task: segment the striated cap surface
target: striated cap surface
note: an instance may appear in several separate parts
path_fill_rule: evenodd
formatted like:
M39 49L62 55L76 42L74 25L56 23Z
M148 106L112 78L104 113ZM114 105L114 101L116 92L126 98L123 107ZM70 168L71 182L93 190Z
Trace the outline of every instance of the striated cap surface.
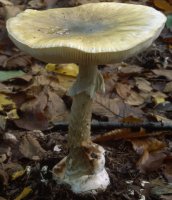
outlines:
M61 8L39 11L28 9L7 21L7 28L9 35L12 40L20 49L45 62L58 63L80 63L85 62L98 64L111 63L117 62L129 57L141 51L150 46L153 41L158 37L166 21L166 17L160 12L150 7L140 5L136 5L119 3L93 3L71 8Z

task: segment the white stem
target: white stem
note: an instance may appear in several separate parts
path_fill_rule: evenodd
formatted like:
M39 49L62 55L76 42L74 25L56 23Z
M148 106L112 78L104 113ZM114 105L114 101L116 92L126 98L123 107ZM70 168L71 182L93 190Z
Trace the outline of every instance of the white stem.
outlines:
M81 65L80 67L79 74L75 83L69 93L73 96L73 101L70 118L68 139L69 153L68 157L63 160L58 164L54 168L54 173L58 179L71 185L73 191L77 193L84 192L89 192L93 190L105 189L109 183L109 178L107 173L104 168L105 161L104 154L104 149L100 146L91 142L90 136L90 132L91 114L93 97L96 91L100 89L104 88L104 82L102 77L98 71L96 66Z

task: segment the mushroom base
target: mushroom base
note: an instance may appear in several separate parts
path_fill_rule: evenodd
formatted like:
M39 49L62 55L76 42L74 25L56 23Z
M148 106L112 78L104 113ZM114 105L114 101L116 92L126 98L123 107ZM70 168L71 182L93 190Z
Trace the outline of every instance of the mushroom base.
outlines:
M110 182L109 177L104 167L105 162L104 151L103 147L100 146L96 144L90 142L89 144L83 144L82 147L76 149L70 154L62 160L56 165L54 166L53 170L54 178L57 182L59 184L66 184L70 185L71 188L74 193L94 193L94 194L100 191L104 191L106 189Z

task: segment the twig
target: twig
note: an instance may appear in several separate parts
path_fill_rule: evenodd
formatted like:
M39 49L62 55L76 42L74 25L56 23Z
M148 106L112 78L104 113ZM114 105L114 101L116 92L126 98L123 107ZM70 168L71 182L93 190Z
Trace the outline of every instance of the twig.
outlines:
M172 130L172 122L149 122L137 123L133 123L115 122L92 122L91 127L92 130L106 130L106 131L115 129L128 128L136 129L137 128L142 128L150 130ZM61 122L63 123L55 123L47 130L54 130L52 131L58 130L67 131L68 129L68 123L64 122L65 123Z

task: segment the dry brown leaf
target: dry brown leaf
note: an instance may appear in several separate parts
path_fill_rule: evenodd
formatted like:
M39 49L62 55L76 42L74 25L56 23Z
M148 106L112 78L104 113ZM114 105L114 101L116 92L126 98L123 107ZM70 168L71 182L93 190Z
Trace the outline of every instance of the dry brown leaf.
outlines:
M148 171L152 171L158 169L162 164L166 156L164 152L164 147L165 149L166 145L165 143L154 138L146 138L141 140L137 139L132 139L131 141L134 149L141 157L137 163L137 165L140 171L143 172Z
M66 107L62 99L57 94L57 93L48 86L39 86L41 85L36 86L36 84L26 90L27 96L27 98L24 103L20 106L19 110L21 111L20 118L19 120L15 120L15 124L19 127L29 130L40 129L38 130L43 130L47 129L49 123L51 122L55 122L66 121L68 116L68 112Z
M11 156L12 152L11 154L11 147L10 146L6 144L1 142L0 145L0 164L4 162L4 160L5 162L7 158Z
M141 173L142 171L143 173L147 171L155 171L161 167L166 156L166 154L162 151L157 151L149 153L148 151L145 151L142 156L137 163L137 166Z
M0 0L0 3L4 6L13 6L13 3L11 1L7 0Z
M5 15L5 19L7 20L12 17L14 17L21 12L22 12L23 8L22 10L21 6L19 7L20 6L8 5L6 6L4 6Z
M29 1L28 5L32 7L30 8L39 9L40 9L44 7L44 3L43 0L33 0Z
M158 76L163 76L167 78L167 80L171 81L172 79L172 70L158 69L154 70L151 71Z
M6 93L7 94L12 92L12 87L9 87L2 83L0 83L0 92L2 93Z
M161 195L161 200L171 200L172 199L172 195Z
M54 7L56 4L58 0L44 0L45 3L47 8L54 8Z
M117 83L116 86L116 91L121 98L125 99L129 96L127 95L130 95L131 87L129 84Z
M0 66L3 66L3 64L7 59L8 57L4 55L0 55Z
M164 161L163 173L166 178L170 184L171 182L172 184L172 156L167 156Z
M114 117L119 115L120 114L120 110L119 106L120 100L118 99L110 99L97 94L94 101L93 106L93 112L94 114L108 117L109 120L112 120Z
M104 134L97 135L93 137L92 138L93 141L98 143L102 143L104 142L116 140L123 139L127 139L127 140L132 138L136 138L145 137L146 135L145 131L144 130L136 132L131 131L131 129L119 129L115 130L108 132Z
M95 100L93 104L93 113L100 116L103 116L107 117L109 121L114 121L118 119L118 120L126 117L131 116L139 118L142 117L142 111L138 108L132 107L126 104L121 100L119 98L111 99L102 96L97 94Z
M62 99L55 93L49 90L47 93L48 97L47 105L45 111L47 113L47 117L51 122L55 122L66 121L67 119L67 115L68 113L65 105Z
M168 83L167 83L163 91L167 93L172 92L172 81Z
M143 122L143 119L142 118L138 118L131 116L129 116L124 118L120 121L122 122L129 123L134 123L134 124Z
M24 157L34 160L39 160L44 156L46 151L42 148L37 140L30 134L27 134L23 136L20 143L19 148L20 152L24 155Z
M3 67L6 69L13 69L21 67L23 68L32 64L31 60L31 56L26 55L22 53L19 53L11 57L4 61L6 62L3 63Z
M43 90L42 92L38 93L36 98L34 98L30 99L24 103L22 105L20 108L21 111L24 112L40 113L43 113L48 101L47 97L44 92Z
M45 130L47 129L49 124L48 120L45 115L46 114L40 113L34 113L28 112L30 113L25 112L20 115L20 119L16 120L13 120L17 127L28 130Z
M139 140L135 139L137 140L131 140L131 141L133 145L134 150L139 154L141 154L145 151L146 151L150 152L159 150L163 149L166 145L164 142L160 141L155 138L147 138L145 139Z
M56 94L60 96L61 97L66 93L66 89L60 85L59 80L55 77L44 74L45 75L39 75L34 77L34 81L32 85L30 87L36 86L37 87L38 85L42 86L46 86L46 85L51 87L55 92L56 90ZM29 87L28 88L29 90Z
M136 77L135 79L136 81L136 85L141 91L146 92L151 92L152 90L151 83L145 79L140 77Z
M118 79L117 72L117 70L115 66L107 66L109 67L105 67L101 72L103 76L105 84L105 90L106 94L113 93L111 92L115 91L115 86Z
M151 180L150 185L151 183L151 188L150 193L151 191L151 196L158 197L156 198L161 199L162 196L171 196L172 192L172 186L166 182L165 183L164 179L160 178L155 179Z
M172 0L153 0L154 5L158 8L163 10L167 12L172 12L172 2L169 2Z
M125 98L125 103L126 103L133 106L138 106L143 104L145 100L144 99L140 94L136 92L131 90L130 94L126 100Z
M122 67L119 69L119 73L132 74L137 74L142 72L143 70L143 68L139 66L135 65L127 65L126 67Z

